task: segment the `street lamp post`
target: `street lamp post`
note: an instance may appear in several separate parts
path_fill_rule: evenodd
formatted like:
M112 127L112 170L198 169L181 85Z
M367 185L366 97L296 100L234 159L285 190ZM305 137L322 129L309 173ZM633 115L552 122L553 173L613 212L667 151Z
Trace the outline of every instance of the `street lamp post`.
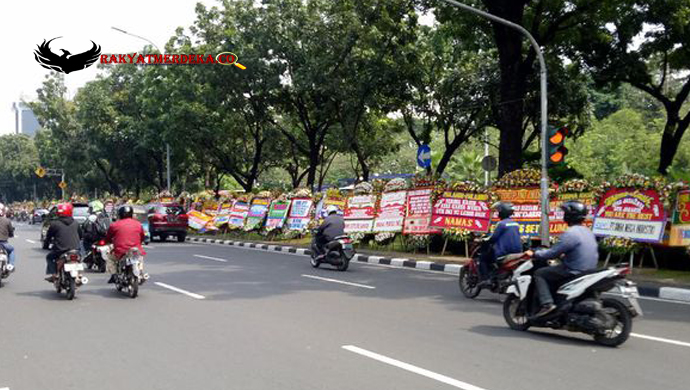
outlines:
M171 192L171 178L170 155L170 148L169 143L166 142L166 168L167 188L168 192ZM124 34L132 36L143 40L149 43L154 46L159 53L163 54L163 53L154 42L146 38L126 31L117 27L111 26L112 29Z
M541 155L542 159L541 174L541 242L543 246L549 246L549 200L548 191L549 187L548 168L547 135L547 72L543 53L538 43L532 35L523 27L517 24L489 13L480 10L454 0L441 0L446 3L489 19L517 30L529 39L530 42L537 54L540 67L540 83L541 89L540 93L541 105Z

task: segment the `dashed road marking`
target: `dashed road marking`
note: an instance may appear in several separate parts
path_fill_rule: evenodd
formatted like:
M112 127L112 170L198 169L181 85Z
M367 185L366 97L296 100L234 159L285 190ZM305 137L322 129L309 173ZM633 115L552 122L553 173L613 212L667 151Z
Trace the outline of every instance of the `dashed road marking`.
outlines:
M186 295L195 299L199 299L200 300L205 299L205 296L191 292L160 282L155 282L154 284L167 289Z
M352 345L341 346L342 348L349 351L402 369L446 384L464 390L486 390L480 387L433 372L410 364L375 353Z
M228 262L228 260L220 258L213 257L201 255L195 254L192 256L199 258L211 260L221 262Z
M304 274L300 276L313 279L324 281L341 284L353 286L363 288L370 289L374 289L377 287L362 284L343 281L335 279L327 278L311 275L306 275Z

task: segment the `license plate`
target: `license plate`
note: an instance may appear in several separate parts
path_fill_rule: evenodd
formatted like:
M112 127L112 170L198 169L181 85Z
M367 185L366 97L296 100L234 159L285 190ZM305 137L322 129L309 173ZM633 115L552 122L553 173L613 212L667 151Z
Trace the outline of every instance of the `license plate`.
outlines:
M643 314L641 307L638 300L639 294L637 287L633 286L620 286L620 291L623 296L627 299L630 305L635 311L637 315L642 316Z
M68 263L64 265L64 270L67 272L78 271L82 271L85 269L84 268L83 264L79 263Z

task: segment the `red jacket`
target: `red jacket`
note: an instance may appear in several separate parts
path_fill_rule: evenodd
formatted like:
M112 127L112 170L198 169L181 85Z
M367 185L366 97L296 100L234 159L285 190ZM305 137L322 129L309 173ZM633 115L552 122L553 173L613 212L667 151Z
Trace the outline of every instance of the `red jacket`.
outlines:
M146 255L146 254L141 245L145 238L145 234L142 226L140 222L132 218L125 218L110 225L106 237L107 242L113 243L114 247L114 253L117 258L121 258L130 249L134 247L138 247L142 255Z

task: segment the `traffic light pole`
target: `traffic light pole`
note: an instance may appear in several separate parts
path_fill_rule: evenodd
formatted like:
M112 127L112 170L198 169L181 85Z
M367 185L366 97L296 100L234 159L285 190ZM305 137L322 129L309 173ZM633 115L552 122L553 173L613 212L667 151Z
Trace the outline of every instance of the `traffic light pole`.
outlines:
M443 2L473 13L517 30L528 38L537 55L540 67L540 83L541 89L540 93L541 105L541 152L542 161L540 186L541 190L541 244L544 246L549 246L549 185L548 170L547 123L548 119L547 88L547 72L544 57L541 48L535 39L525 28L520 25L472 7L454 0L442 0Z

